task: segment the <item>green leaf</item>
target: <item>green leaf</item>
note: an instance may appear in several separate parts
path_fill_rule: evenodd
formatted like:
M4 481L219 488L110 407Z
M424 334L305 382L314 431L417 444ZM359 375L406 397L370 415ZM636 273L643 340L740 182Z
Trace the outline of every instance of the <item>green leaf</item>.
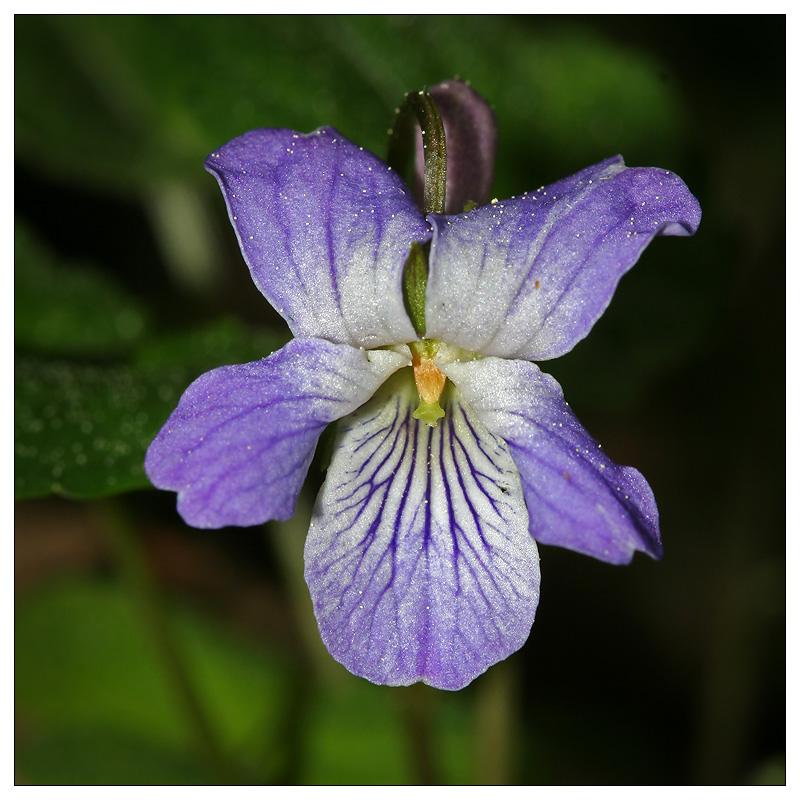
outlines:
M207 783L208 772L192 751L193 736L187 728L155 648L130 598L117 583L89 577L67 580L38 589L17 601L15 632L16 710L20 735L17 751L21 778L36 783L92 784ZM286 748L287 726L292 725L299 693L307 694L312 687L291 688L298 675L281 658L179 606L169 606L168 620L186 660L187 668L223 746L238 761L241 779L265 782L282 778L286 759L298 761ZM415 782L404 712L407 690L382 687L343 673L340 680L319 685L304 705L303 756L295 779L304 784L391 784ZM463 695L441 696L430 690L433 758L442 779L448 783L472 783L470 713Z
M191 381L207 370L230 363L243 363L264 358L284 343L287 336L263 331L252 332L235 322L221 321L195 331L184 332L149 343L138 352L135 365L88 365L18 356L15 366L15 497L22 498L59 494L77 498L93 498L150 487L143 468L145 451Z
M288 342L291 337L288 331L279 332L267 329L255 329L247 328L236 320L225 318L210 323L202 328L179 332L148 341L137 353L134 362L139 369L154 371L180 370L190 374L193 378L210 369L222 365L243 363L263 359Z
M41 353L57 355L105 356L119 354L128 351L145 331L145 312L140 304L128 296L104 274L88 266L71 263L57 263L55 258L25 225L15 224L15 268L14 281L15 303L15 344Z
M32 782L111 783L207 782L210 778L191 750L194 739L184 720L155 648L127 594L117 584L93 579L75 579L46 587L18 602L15 632L16 707L23 729L32 731L20 750L20 767ZM290 679L286 666L273 655L187 611L172 606L169 616L170 626L186 658L187 667L225 749L261 769L261 781L281 765L270 762L269 752L277 752L286 715L285 700Z
M21 358L15 364L14 428L15 448L15 495L19 498L40 496L52 493L79 498L98 497L149 486L142 466L147 446L179 398L184 386L183 377L177 374L149 374L124 366L103 367Z

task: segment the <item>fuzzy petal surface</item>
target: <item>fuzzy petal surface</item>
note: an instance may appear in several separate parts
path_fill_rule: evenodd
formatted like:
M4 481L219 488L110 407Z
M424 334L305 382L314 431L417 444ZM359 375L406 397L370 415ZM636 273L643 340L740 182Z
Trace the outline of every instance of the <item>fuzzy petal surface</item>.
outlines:
M542 360L561 356L585 336L607 307L619 281L656 235L691 235L700 221L700 205L676 174L655 168L626 168L621 157L615 157L541 190L452 217L430 215L434 229L426 301L426 336L486 355Z
M409 361L395 352L381 351L368 354L352 347L316 339L295 339L264 360L214 369L192 383L146 453L145 470L155 487L178 492L178 511L188 524L204 528L256 525L270 519L288 519L294 512L295 504L322 430L331 422L349 414L368 399L391 373Z
M420 681L441 689L461 689L493 664L520 648L530 633L539 594L539 572L537 547L528 532L528 519L518 473L503 441L489 433L452 387L444 403L445 416L434 429L411 417L418 401L409 370L402 370L372 401L341 422L337 449L318 499L305 548L305 573L321 635L331 654L350 671L378 684L407 685Z
M405 311L401 287L402 270L412 242L430 239L430 231L405 183L380 159L341 136L333 128L321 128L307 135L284 129L258 129L242 135L210 154L204 163L220 184L237 237L256 286L288 323L295 337L316 337L367 348L406 342L416 337Z
M597 442L586 432L564 400L561 386L532 362L487 358L476 361L450 364L442 367L488 430L505 441L519 471L530 517L530 533L539 543L557 545L615 564L629 563L637 549L659 559L662 554L657 509L652 491L643 476L636 469L617 465L607 457Z

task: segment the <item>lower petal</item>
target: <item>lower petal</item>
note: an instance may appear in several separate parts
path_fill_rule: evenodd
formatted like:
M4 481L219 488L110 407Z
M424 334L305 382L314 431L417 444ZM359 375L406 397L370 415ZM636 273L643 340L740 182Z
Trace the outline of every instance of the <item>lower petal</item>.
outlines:
M380 684L407 685L420 681L441 689L461 689L493 664L520 648L530 633L539 594L539 572L537 548L528 531L528 518L518 474L504 442L488 432L451 386L442 399L446 416L433 428L411 417L418 400L409 372L403 369L371 402L341 422L335 454L317 502L305 549L305 573L322 637L331 654L352 672Z
M348 414L366 401L389 375L409 360L389 351L366 352L344 344L336 344L320 339L295 339L264 360L247 364L221 367L202 375L187 389L176 408L148 449L144 469L155 487L178 492L178 510L187 523L196 527L217 528L230 525L245 526L263 523L269 519L288 519L291 515L324 426Z
M611 563L628 563L637 549L658 559L662 554L656 504L648 483L636 469L620 466L611 461L581 425L564 400L560 385L536 365L526 361L487 358L478 361L450 364L442 368L490 431L505 440L520 474L530 516L530 533L538 542L565 547Z

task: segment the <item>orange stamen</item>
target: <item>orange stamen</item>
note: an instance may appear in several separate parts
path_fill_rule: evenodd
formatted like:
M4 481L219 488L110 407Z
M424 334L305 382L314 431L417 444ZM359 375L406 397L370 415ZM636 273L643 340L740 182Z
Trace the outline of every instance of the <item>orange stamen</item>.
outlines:
M424 356L420 357L415 354L412 361L414 376L419 395L422 400L429 403L437 403L440 398L446 383L446 377L438 368L430 358Z

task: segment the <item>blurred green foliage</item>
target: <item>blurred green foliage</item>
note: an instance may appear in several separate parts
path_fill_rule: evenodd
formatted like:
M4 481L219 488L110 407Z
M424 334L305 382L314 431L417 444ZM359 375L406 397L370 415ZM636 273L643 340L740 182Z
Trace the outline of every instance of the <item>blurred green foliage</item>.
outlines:
M779 578L783 555L781 405L785 132L781 17L735 19L464 16L16 16L15 21L15 145L18 222L15 231L15 494L28 505L54 494L82 500L81 509L113 494L149 542L171 532L195 545L202 536L184 531L169 499L148 491L142 465L146 447L192 379L215 366L261 359L287 341L287 329L250 284L215 183L201 168L206 153L252 127L285 127L305 131L327 125L383 156L387 128L404 93L458 74L494 104L500 134L495 195L503 198L549 182L619 152L630 165L656 165L678 171L701 200L705 218L694 240L659 240L649 249L587 341L547 368L562 382L569 400L614 458L639 466L654 486L662 513L667 560L618 571L551 549L542 552L546 588L530 644L506 663L495 695L489 673L457 696L422 690L429 719L416 728L413 691L371 686L334 665L322 675L292 643L269 640L224 617L216 583L198 607L169 584L164 614L235 780L244 783L418 783L427 773L417 745L424 743L441 782L594 783L781 782L784 649L778 600L742 604L740 590L757 574ZM18 595L16 631L17 767L22 782L65 784L207 783L216 777L197 746L162 660L110 545L104 559L42 575ZM283 600L276 615L314 624L296 563L287 566L269 544L252 556L253 532L220 531L201 540L253 567ZM52 533L68 540L67 522Z
M100 270L79 264L57 264L54 256L36 238L34 233L23 224L17 223L14 230L15 270L15 341L18 346L49 355L110 356L125 354L146 330L146 312L141 303L126 295Z
M526 169L516 158L520 146L558 154L561 160L539 182L546 182L620 151L652 158L674 154L686 133L686 111L658 61L646 53L621 47L568 21L538 31L536 25L522 27L512 17L327 17L112 17L19 18L16 25L17 71L16 129L19 154L58 176L129 191L146 190L165 178L201 182L197 156L254 127L285 127L305 131L329 124L378 154L383 154L393 110L407 91L457 75L467 79L494 104L501 121L500 182L506 192L510 163Z
M216 778L207 761L194 754L194 738L177 708L173 688L131 598L119 585L100 579L74 579L55 583L29 597L16 618L16 700L25 711L26 737L18 752L18 765L25 775L41 783L129 783L212 784ZM172 605L168 621L187 660L189 675L201 689L200 696L224 748L236 765L232 780L245 783L270 783L280 780L289 758L285 733L296 672L286 660L184 608ZM311 784L412 783L414 774L405 743L402 710L390 689L355 680L320 688L311 715L299 782ZM449 748L450 782L467 782L471 774L467 756L468 732L463 713L451 705L441 717L442 740ZM383 757L386 752L396 754L388 765Z
M137 753L155 746L174 756L174 777L184 781L191 774L182 769L191 761L193 737L176 707L174 694L130 597L117 584L96 580L75 580L52 585L30 599L17 617L17 698L26 710L32 728L46 732L40 741L37 735L30 747L59 750L77 729L85 746L112 737L102 746L115 761L130 760L129 770L135 770ZM178 640L187 654L192 675L203 688L202 699L226 747L245 761L257 757L268 766L269 744L277 750L289 675L287 669L277 660L186 612L175 610L170 620ZM93 750L72 744L72 764L63 764L79 782L92 782L110 771L91 757ZM199 760L192 783L205 783L213 776ZM40 776L46 782L64 782L67 772Z

